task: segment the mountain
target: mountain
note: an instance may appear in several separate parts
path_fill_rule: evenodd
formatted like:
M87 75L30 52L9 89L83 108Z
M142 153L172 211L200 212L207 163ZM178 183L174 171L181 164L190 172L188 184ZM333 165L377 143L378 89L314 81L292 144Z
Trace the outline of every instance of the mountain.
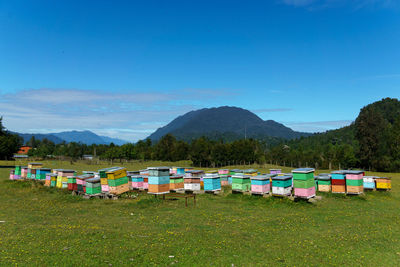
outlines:
M188 141L201 136L214 137L216 138L230 136L230 139L250 138L263 139L272 137L277 138L293 139L303 136L309 136L312 134L306 133L296 132L280 123L270 120L265 121L250 111L236 107L223 106L216 108L207 108L189 112L183 115L178 117L165 126L158 129L152 134L148 138L154 141L158 140L163 136L169 133L179 139Z
M128 142L120 139L112 138L104 136L100 136L90 131L85 131L68 131L56 133L42 134L29 134L17 133L24 139L25 144L33 135L37 139L41 140L45 138L57 144L61 143L65 141L66 143L73 142L78 142L89 145L94 144L108 144L113 143L117 145L122 145Z

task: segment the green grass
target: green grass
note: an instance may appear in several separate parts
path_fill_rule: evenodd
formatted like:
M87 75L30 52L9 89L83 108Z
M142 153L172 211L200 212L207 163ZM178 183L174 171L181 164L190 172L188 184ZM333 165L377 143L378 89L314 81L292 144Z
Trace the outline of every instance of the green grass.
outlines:
M197 206L193 208L192 201L187 209L183 199L172 201L163 201L142 193L135 199L104 200L100 199L86 200L60 189L46 188L35 182L8 181L9 169L3 167L0 171L0 221L5 221L0 224L0 265L93 265L157 265L196 266L200 265L237 266L249 265L302 266L340 265L387 266L399 266L400 259L400 174L384 174L392 177L392 192L369 192L362 196L348 196L318 193L324 198L314 204L278 198L266 198L232 194L225 188L224 194L217 196L205 194L198 197ZM108 166L104 164L96 165L52 161L46 162L45 167L58 168L70 168L78 170L96 170ZM168 163L152 162L146 163L112 164L127 166L129 170L136 170L151 165L184 165L188 163ZM263 171L275 166L265 165L262 169L258 166L249 166ZM0 165L12 165L15 163L1 161ZM290 168L283 168L286 173Z

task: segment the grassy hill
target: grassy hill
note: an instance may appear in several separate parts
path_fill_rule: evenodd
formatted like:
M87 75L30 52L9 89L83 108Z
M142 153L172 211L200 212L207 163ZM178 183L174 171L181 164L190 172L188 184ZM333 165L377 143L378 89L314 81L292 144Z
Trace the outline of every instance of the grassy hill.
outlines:
M199 265L236 266L263 265L284 266L321 266L332 265L397 266L400 260L400 225L396 222L400 220L400 174L377 174L393 176L393 190L389 192L370 192L360 197L318 193L324 198L314 204L291 201L279 198L264 198L230 194L228 190L221 196L199 195L196 208L189 201L189 207L185 209L184 200L163 201L142 193L134 199L125 198L114 201L97 199L86 200L62 190L44 187L38 183L7 180L9 169L4 167L15 163L2 161L0 171L0 237L1 265L114 265L164 265L188 266ZM97 170L108 165L87 165L83 163L76 163L49 161L44 164L52 168L70 168L78 170ZM145 166L170 165L187 165L187 162L170 163L166 162L122 163L130 170L140 169ZM266 165L262 168L250 165L262 171L276 166Z

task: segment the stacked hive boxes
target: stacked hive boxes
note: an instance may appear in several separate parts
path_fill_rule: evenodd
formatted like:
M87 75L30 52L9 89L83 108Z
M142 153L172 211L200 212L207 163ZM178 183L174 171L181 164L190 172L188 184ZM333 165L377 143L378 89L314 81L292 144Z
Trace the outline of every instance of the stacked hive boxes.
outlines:
M36 170L36 178L37 180L41 180L45 181L46 179L46 175L51 173L51 169L49 168L39 168L37 169Z
M345 178L346 174L346 171L341 170L339 171L333 171L331 174L332 193L345 193L346 191L346 182Z
M207 175L203 176L204 186L204 191L207 192L212 192L221 190L221 183L220 176L217 174L205 174Z
M57 178L57 174L52 173L48 173L47 172L46 177L45 185L50 187L54 187L56 186Z
M322 173L324 174L319 174L316 178L318 182L318 191L323 192L330 192L331 190L331 179L330 174L326 174Z
M364 176L363 178L363 182L364 190L367 189L372 190L376 188L375 185L375 178L377 177L371 176Z
M137 189L142 189L143 187L143 177L140 175L131 175L131 185L132 189L139 190Z
M83 175L76 176L77 192L84 193L86 192L86 182L89 178L90 179L94 178L94 175L90 174L81 174Z
M59 188L68 188L68 178L75 175L75 171L74 170L64 169L59 169L57 172L57 185L55 185Z
M347 194L362 194L364 190L363 185L363 180L364 172L362 171L357 171L349 170L351 171L346 171L346 190Z
M107 171L109 171L118 168L116 167L112 167L110 168L106 168L99 170L99 176L101 185L101 189L103 193L107 193L109 192L109 188L107 176ZM95 173L91 174L94 175L94 174Z
M290 175L283 175L281 176L276 176L272 177L272 194L280 196L288 196L292 194L292 176Z
M186 171L184 178L183 176L184 183L184 187L185 191L193 192L194 191L200 191L201 188L200 183L200 177L203 172L201 171L188 171L187 173Z
M44 167L42 163L28 163L28 167L27 178L30 179L36 179L36 169Z
M22 179L26 179L27 178L28 168L27 166L23 166L22 168L21 166L21 177Z
M169 193L170 187L170 183L169 168L167 167L152 167L148 168L149 172L148 183L148 193L151 194L164 194Z
M390 190L391 188L391 179L386 177L376 177L375 179L376 185L376 189L379 190Z
M184 189L184 180L183 175L173 175L171 176L170 177L170 190L175 190Z
M109 193L118 195L129 191L129 186L126 168L122 167L117 167L117 168L110 170L107 171L107 177L109 189Z
M270 178L274 176L276 176L276 174L270 174L268 175L262 175L252 176L251 179L251 190L252 194L259 194L263 195L264 194L268 194L270 191Z
M312 168L300 168L292 171L293 177L293 181L294 193L295 197L304 198L308 199L314 197L316 193L316 186L314 178L314 171L316 171Z
M143 188L144 190L148 190L148 182L149 172L146 168L145 170L140 170L140 174L143 178Z
M10 170L9 180L10 178L10 180L14 180L15 170Z
M15 180L21 179L21 166L15 166L14 174L12 179Z
M247 192L251 190L251 182L250 177L251 176L242 174L243 175L236 175L236 174L232 176L232 191Z
M68 178L68 182L67 186L68 190L73 191L77 191L77 187L76 176L69 176Z
M222 170L218 170L218 173L220 177L221 181L221 186L228 186L229 184L228 178L229 174L229 170L227 169L220 169Z
M100 178L96 177L98 178L91 178L86 180L86 194L91 195L99 194L102 192L101 187Z

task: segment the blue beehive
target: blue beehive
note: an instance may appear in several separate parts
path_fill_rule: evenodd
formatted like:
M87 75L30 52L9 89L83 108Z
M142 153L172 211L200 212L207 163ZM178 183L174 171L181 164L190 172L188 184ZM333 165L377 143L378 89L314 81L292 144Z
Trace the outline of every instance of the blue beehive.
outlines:
M211 174L209 175L203 176L204 186L204 191L214 191L221 190L221 185L220 176L215 174Z

